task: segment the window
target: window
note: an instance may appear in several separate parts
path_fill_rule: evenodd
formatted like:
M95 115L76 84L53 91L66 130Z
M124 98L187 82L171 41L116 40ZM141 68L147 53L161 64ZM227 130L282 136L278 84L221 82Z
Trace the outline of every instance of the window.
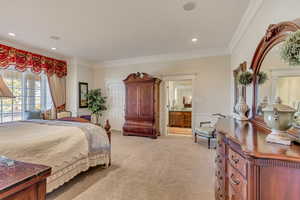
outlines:
M5 122L21 120L24 119L24 115L25 111L42 110L46 110L52 108L52 101L50 92L48 84L47 76L43 73L39 74L35 74L29 71L25 72L19 72L11 69L1 70L1 73L5 82L12 92L15 98L11 99L0 99L0 121L1 123Z

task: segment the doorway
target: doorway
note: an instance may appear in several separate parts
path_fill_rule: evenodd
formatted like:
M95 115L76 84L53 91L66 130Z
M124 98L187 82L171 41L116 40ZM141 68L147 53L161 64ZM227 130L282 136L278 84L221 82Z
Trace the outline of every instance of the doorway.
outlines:
M167 106L166 115L166 126L167 135L173 135L192 136L192 111L193 105L192 101L193 97L193 83L192 79L184 79L180 80L170 80L166 81L166 88L167 92L166 101Z

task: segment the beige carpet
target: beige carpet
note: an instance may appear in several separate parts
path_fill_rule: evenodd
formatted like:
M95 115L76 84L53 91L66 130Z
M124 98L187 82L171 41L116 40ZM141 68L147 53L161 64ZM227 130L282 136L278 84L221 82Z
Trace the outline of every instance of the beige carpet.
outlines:
M129 136L125 137L118 132L114 132L112 136L112 157L113 155L112 166L108 169L94 168L76 177L71 181L47 196L47 200L150 200L213 200L214 196L213 189L214 171L213 164L214 150L209 150L203 145L193 143L193 137L172 136L162 137L156 140L146 138Z
M186 128L172 127L168 127L168 134L172 134L183 135L187 135L192 136L192 129L190 128Z

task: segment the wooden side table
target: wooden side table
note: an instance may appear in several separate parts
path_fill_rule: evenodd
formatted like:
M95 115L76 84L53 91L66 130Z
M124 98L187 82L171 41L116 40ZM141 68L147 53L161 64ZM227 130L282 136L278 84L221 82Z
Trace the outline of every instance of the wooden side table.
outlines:
M46 166L27 163L16 161L12 161L15 163L8 166L6 160L0 158L0 199L7 200L46 200L46 179L51 173L51 168Z

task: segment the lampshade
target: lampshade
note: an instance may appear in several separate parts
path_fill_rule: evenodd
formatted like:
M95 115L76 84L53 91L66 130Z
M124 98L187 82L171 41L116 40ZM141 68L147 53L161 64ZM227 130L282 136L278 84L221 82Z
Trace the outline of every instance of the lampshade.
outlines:
M1 97L4 98L14 98L13 94L8 87L4 81L1 75L0 77L0 99Z

